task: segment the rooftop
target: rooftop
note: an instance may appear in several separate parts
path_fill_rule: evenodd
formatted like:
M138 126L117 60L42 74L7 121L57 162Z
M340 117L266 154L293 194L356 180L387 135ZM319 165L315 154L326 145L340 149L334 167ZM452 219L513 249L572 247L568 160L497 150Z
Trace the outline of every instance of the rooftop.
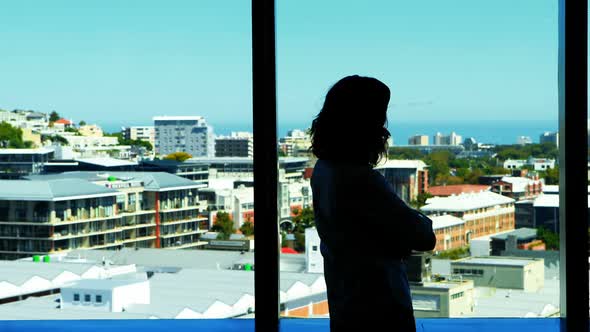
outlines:
M103 157L104 158L83 158L77 159L75 160L84 163L90 164L107 167L128 166L136 166L138 162L133 162L119 159Z
M116 190L97 185L81 179L64 177L42 180L0 180L0 200L40 201L55 201L66 200L83 196L99 197L112 196L116 196L118 192Z
M506 233L499 234L495 234L491 236L491 239L496 239L505 240L510 236L516 236L517 239L525 239L536 238L537 234L537 230L532 228L527 228L523 227Z
M514 199L488 191L473 193L465 193L458 195L454 195L446 197L434 197L427 199L426 205L421 208L422 211L429 212L434 212L438 211L447 212L462 212L482 208L491 207L504 204L515 203Z
M541 261L542 263L543 259L533 258L518 257L498 256L490 256L486 257L469 257L457 260L451 262L451 264L485 265L498 266L512 266L523 267L532 263Z
M121 181L141 181L146 191L162 191L178 189L199 188L200 185L188 179L165 172L122 172L118 171L114 172L79 171L74 172L67 172L55 174L33 175L25 177L32 180L45 181L60 179L73 179L84 180L88 182L96 182L107 181L108 177L112 176ZM92 186L104 187L101 185L97 185L91 183Z
M396 168L405 168L422 169L427 167L427 166L423 161L419 160L388 160L383 163L381 163L374 169Z
M54 152L54 150L49 148L36 148L34 149L0 149L0 155L24 154L47 154L53 152Z
M490 186L486 185L466 184L460 184L456 185L434 186L428 186L428 192L434 196L446 196L457 195L463 193L473 193L483 191L489 191Z
M440 216L435 216L431 217L432 222L432 226L434 230L453 226L457 225L461 225L465 223L466 222L462 219L451 215L444 215Z

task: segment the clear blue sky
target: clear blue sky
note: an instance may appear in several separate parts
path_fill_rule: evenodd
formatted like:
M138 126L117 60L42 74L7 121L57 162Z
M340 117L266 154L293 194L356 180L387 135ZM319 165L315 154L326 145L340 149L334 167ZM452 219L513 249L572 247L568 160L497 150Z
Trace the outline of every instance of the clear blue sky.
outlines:
M389 121L480 121L496 119L557 121L557 0L550 0L348 1L279 0L277 10L277 44L279 120L284 123L305 124L316 114L330 85L343 76L355 73L378 77L393 90ZM190 0L184 1L111 0L91 1L0 1L0 109L26 108L47 112L54 110L70 118L109 126L150 124L154 115L203 115L216 127L251 123L251 23L249 1Z

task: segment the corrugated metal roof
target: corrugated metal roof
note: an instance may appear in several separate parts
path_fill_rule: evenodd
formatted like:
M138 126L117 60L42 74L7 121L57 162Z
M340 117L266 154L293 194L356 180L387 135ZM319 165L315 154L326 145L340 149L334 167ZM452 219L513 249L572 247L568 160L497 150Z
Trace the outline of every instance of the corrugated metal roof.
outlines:
M434 230L464 224L465 222L464 220L454 216L450 215L443 215L441 216L436 216L430 217L432 221L432 226Z
M467 193L454 196L442 197L436 197L430 198L426 201L427 205L423 206L420 210L427 212L441 211L454 212L468 211L480 208L490 207L502 204L514 203L514 199L502 195L487 191L474 193L465 194Z
M115 196L118 191L97 185L80 179L66 178L60 179L53 179L44 181L40 180L0 180L0 200L40 201L53 201L78 196Z

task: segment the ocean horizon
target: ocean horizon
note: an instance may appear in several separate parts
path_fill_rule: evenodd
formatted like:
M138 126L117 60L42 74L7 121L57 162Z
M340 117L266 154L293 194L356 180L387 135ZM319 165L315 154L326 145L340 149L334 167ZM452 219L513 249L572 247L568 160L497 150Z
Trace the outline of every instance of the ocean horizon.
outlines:
M415 135L428 135L431 144L437 131L444 135L448 135L453 131L464 139L470 137L476 138L476 142L492 144L515 144L519 136L529 136L533 143L538 143L540 135L548 131L557 131L558 127L557 121L543 120L492 120L490 121L481 121L439 122L431 121L427 122L409 121L389 122L388 128L392 135L395 145L407 145L409 137ZM252 124L222 123L218 124L212 123L215 135L228 135L232 132L243 131L252 132ZM278 123L278 137L284 137L288 131L295 129L305 130L309 127L310 123ZM124 125L119 124L104 124L103 129L107 132L119 132ZM348 128L342 128L344 135L354 135L354 123ZM141 124L129 124L126 126L143 125Z

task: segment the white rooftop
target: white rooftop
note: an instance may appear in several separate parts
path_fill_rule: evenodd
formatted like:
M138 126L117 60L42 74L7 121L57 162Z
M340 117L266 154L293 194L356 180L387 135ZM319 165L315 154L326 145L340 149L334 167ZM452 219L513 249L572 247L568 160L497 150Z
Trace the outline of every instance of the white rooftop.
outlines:
M542 183L538 180L534 180L529 178L522 177L518 177L507 176L503 177L502 177L501 181L509 183L513 184L512 185L512 191L515 192L522 192L526 191L526 186L534 184L538 184Z
M83 158L75 159L78 161L90 164L108 167L125 166L135 166L139 163L130 161L112 158L104 157L101 158Z
M36 148L34 149L0 149L0 154L44 154L54 152L54 150L50 148Z
M487 257L470 257L453 261L452 260L451 265L459 264L478 265L484 265L507 266L511 266L522 267L539 261L543 261L542 259L532 258L519 257L497 256L489 256Z
M463 193L459 195L454 195L446 197L434 197L430 198L426 201L427 205L423 206L420 210L427 212L435 212L439 211L446 212L461 212L504 204L515 203L514 199L502 195L487 191L471 193Z
M433 229L435 230L453 226L457 225L461 225L465 223L466 222L462 219L451 215L444 215L440 216L435 216L431 217Z
M387 160L387 161L379 163L375 169L394 168L409 168L422 169L428 166L423 161L419 160Z

